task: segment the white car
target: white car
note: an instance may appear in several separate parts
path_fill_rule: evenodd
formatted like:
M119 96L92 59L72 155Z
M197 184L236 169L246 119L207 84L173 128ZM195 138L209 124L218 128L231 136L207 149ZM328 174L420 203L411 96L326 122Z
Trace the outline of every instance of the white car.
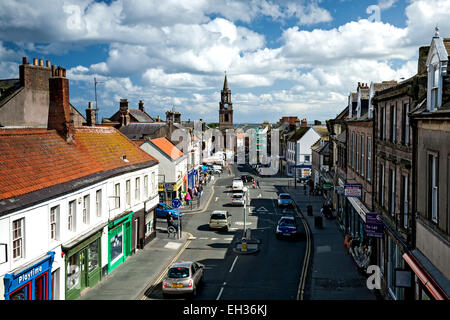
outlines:
M242 191L244 186L242 179L238 178L234 178L236 179L233 179L232 188L233 191Z
M228 211L220 210L214 210L211 214L209 224L209 228L212 229L221 229L227 231L231 226L231 214L228 213Z
M232 204L235 205L241 205L243 206L245 201L244 194L242 193L234 193L232 197Z

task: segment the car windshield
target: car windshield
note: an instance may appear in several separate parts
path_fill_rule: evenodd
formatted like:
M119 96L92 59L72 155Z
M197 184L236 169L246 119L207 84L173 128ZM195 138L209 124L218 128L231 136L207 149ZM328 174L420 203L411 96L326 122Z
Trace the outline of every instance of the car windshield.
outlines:
M169 269L168 273L168 277L171 278L185 278L189 277L189 268L183 267L173 267Z
M291 199L290 195L280 195L280 199Z
M281 220L279 224L279 226L295 226L295 222L293 220L283 219L285 220Z
M222 219L226 219L225 215L222 213L215 213L211 215L211 219L217 220L220 219L218 220Z
M242 195L238 194L234 194L236 195L233 195L233 198L239 199L242 198Z

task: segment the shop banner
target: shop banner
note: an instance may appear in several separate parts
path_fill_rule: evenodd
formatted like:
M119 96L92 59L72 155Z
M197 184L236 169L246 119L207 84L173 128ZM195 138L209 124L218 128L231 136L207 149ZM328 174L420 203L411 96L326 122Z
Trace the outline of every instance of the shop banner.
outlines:
M354 197L361 198L362 192L362 186L359 184L347 184L345 185L344 186L344 196L347 197Z
M384 229L383 227L383 223L381 219L381 214L378 212L367 212L366 215L365 231L367 236L369 237L382 238Z

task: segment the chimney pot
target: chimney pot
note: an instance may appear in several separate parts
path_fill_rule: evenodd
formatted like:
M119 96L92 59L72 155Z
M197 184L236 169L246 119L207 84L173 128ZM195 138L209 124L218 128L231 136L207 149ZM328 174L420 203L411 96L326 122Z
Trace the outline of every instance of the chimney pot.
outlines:
M52 77L56 76L57 65L56 67L56 65L52 65L51 67L52 73Z
M93 103L90 101L89 100L88 105L89 109L93 109L92 108Z
M65 77L66 77L66 69L64 68L62 68L62 75L60 76Z
M25 57L22 58L22 63L23 65L27 64L27 58Z
M39 59L39 66L44 66L44 62L43 59Z
M33 65L37 66L38 64L38 60L39 59L35 58L33 60Z
M139 100L139 110L144 111L144 102L141 100Z
M49 68L51 67L51 64L49 60L46 60L46 67Z

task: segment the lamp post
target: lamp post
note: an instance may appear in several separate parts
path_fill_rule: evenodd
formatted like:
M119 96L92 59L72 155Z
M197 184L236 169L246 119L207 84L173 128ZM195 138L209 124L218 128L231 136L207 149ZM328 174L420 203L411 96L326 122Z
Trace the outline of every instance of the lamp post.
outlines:
M245 236L246 228L246 208L248 196L248 188L246 187L243 188L244 196L244 233L243 233Z

